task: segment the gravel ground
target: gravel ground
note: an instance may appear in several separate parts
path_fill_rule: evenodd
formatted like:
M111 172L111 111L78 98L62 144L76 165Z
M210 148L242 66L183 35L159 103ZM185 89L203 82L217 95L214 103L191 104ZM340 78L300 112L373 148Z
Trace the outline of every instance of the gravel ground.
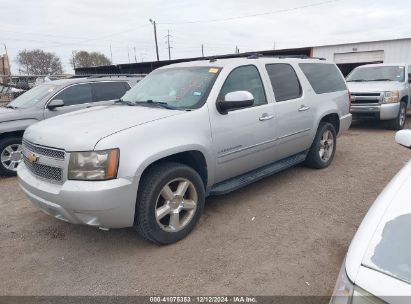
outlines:
M374 123L355 123L352 128L339 139L336 157L332 165L324 170L313 170L299 166L263 180L228 195L208 199L203 217L194 232L181 242L165 247L159 247L145 242L131 229L103 231L88 227L71 225L46 216L31 205L19 189L15 178L0 179L0 295L245 295L331 295L339 269L351 239L367 210L387 183L411 156L410 152L394 143L394 132L385 130Z

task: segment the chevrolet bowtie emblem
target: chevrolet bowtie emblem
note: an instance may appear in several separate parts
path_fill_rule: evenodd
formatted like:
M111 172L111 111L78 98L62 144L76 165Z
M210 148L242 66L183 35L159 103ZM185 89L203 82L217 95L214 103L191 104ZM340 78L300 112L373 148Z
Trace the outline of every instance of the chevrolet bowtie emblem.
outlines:
M28 161L33 164L37 163L37 162L39 158L38 156L33 153L29 153L27 157Z

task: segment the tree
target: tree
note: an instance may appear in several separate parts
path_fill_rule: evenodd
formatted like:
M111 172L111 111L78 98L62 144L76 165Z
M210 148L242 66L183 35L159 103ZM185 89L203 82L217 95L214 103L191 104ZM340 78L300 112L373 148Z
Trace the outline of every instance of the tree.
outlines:
M111 62L104 54L97 52L77 51L73 51L73 56L70 62L73 68L89 67L94 66L110 65L112 63Z
M35 75L45 75L62 74L63 72L62 64L60 58L54 53L45 52L39 49L29 50L24 49L17 54L16 61L20 67L19 72Z

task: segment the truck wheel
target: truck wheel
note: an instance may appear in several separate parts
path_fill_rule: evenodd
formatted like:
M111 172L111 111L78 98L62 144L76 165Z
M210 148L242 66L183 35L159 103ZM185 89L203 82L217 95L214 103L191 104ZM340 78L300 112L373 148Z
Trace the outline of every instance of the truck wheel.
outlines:
M406 120L407 112L407 106L406 102L401 102L399 111L398 116L394 119L390 121L388 121L388 127L393 130L401 130L404 128Z
M312 168L321 169L328 167L331 163L334 157L336 149L336 132L335 128L332 124L325 122L321 122L318 129L312 145L307 156L305 163L308 166Z
M22 139L18 137L8 137L0 140L0 176L15 176L17 172L17 167L22 160Z
M192 231L198 222L203 210L205 198L205 191L203 181L197 172L190 167L177 163L161 163L151 168L144 174L140 183L137 199L134 226L141 236L154 243L162 245L174 243L182 239Z

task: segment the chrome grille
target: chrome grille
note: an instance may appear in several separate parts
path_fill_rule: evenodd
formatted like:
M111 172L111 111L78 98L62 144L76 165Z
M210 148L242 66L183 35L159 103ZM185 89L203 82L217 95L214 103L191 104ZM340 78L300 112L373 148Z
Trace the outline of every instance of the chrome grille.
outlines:
M38 146L31 143L25 140L23 140L23 148L25 148L30 151L43 156L57 159L64 160L65 156L65 152L61 150L47 148Z
M31 173L42 179L52 182L62 183L64 178L64 168L66 164L65 159L66 151L46 147L37 145L27 141L23 139L23 159L25 164ZM35 160L30 158L34 156L31 154L34 154Z
M381 101L381 93L351 93L352 99L352 103L353 105L360 104L379 104Z
M63 172L61 168L53 167L45 165L39 164L33 164L29 162L25 156L24 157L24 161L26 165L33 174L41 178L42 178L58 182L62 181L62 172Z

